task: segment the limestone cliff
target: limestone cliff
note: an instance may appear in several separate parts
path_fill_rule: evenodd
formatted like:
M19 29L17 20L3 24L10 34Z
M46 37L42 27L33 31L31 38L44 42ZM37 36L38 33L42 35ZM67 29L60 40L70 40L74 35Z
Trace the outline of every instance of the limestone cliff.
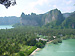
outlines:
M41 25L41 19L43 15L44 14L36 15L35 13L31 13L31 16L30 14L26 15L23 13L21 15L21 23L22 25L31 26L36 26Z
M60 24L61 24L64 19L63 15L61 14L60 10L56 9L55 9L53 10L52 10L46 13L42 19L43 19L44 24L51 23L49 22L58 21L55 23Z
M48 23L55 22L57 22L54 24L59 25L63 22L64 18L61 12L59 11L61 10L55 9L53 10L52 10L44 14L42 14L36 15L35 13L31 13L31 15L27 14L29 15L25 15L23 12L21 15L21 24L24 25L29 25L33 26L44 25Z

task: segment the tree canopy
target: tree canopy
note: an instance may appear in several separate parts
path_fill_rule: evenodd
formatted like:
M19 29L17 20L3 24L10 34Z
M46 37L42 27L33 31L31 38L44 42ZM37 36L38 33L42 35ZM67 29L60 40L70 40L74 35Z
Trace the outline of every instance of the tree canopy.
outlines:
M10 7L10 5L15 5L16 4L16 0L0 0L0 4L4 5L6 8Z

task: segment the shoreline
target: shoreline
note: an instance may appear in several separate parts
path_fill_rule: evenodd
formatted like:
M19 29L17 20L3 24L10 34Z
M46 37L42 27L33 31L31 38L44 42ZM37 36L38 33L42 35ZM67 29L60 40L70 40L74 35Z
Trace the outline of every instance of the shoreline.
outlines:
M41 50L41 48L38 48L34 50L29 56L33 56L37 51ZM48 44L52 42L53 40L50 41L45 44Z
M52 42L53 40L49 41L45 44L48 44Z
M42 48L38 48L34 50L29 56L33 56L36 52L40 50Z

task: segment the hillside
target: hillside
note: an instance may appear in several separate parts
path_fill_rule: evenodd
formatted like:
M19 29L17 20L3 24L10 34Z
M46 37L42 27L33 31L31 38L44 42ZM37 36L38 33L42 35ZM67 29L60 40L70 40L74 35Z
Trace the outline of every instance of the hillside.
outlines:
M68 13L63 13L63 16L66 18L75 13L75 10L74 12Z
M0 17L0 25L12 25L18 23L20 23L20 18L18 17L13 16L9 17Z
M53 9L55 10L52 10L44 14L42 14L36 15L35 13L31 13L31 15L27 14L29 15L25 15L23 12L21 15L21 24L24 25L31 25L35 26L44 25L53 21L56 21L56 24L59 25L61 24L64 19L63 15L61 13L58 9Z
M43 15L44 14L36 15L35 13L31 13L31 16L30 14L26 15L23 13L21 15L21 23L22 25L31 26L38 26L39 25L40 27L41 23L41 19Z
M56 9L53 9L53 10L46 12L47 13L36 15L38 14L32 13L27 15L23 13L21 15L21 22L20 20L21 25L28 26L42 26L56 29L70 28L75 28L75 19L73 18L75 18L74 14L75 16L75 11L71 13L66 13L62 14L60 10Z
M44 15L43 20L43 21L46 26L47 23L51 23L56 25L60 25L64 20L64 18L60 10L56 9L49 11L48 13Z
M62 27L67 28L73 28L74 30L75 26L75 13L74 13L71 15L67 18L66 18L62 24Z

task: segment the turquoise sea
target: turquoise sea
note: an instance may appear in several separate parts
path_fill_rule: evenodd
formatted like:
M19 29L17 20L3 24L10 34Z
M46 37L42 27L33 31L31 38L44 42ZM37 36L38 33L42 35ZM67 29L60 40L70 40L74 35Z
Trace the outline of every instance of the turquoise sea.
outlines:
M63 42L58 44L54 44L50 43L51 44L46 44L46 46L44 48L37 52L36 53L34 56L75 56L75 39L69 39L67 40L63 40Z
M7 29L5 28L9 29L13 28L12 25L0 25L0 29Z

